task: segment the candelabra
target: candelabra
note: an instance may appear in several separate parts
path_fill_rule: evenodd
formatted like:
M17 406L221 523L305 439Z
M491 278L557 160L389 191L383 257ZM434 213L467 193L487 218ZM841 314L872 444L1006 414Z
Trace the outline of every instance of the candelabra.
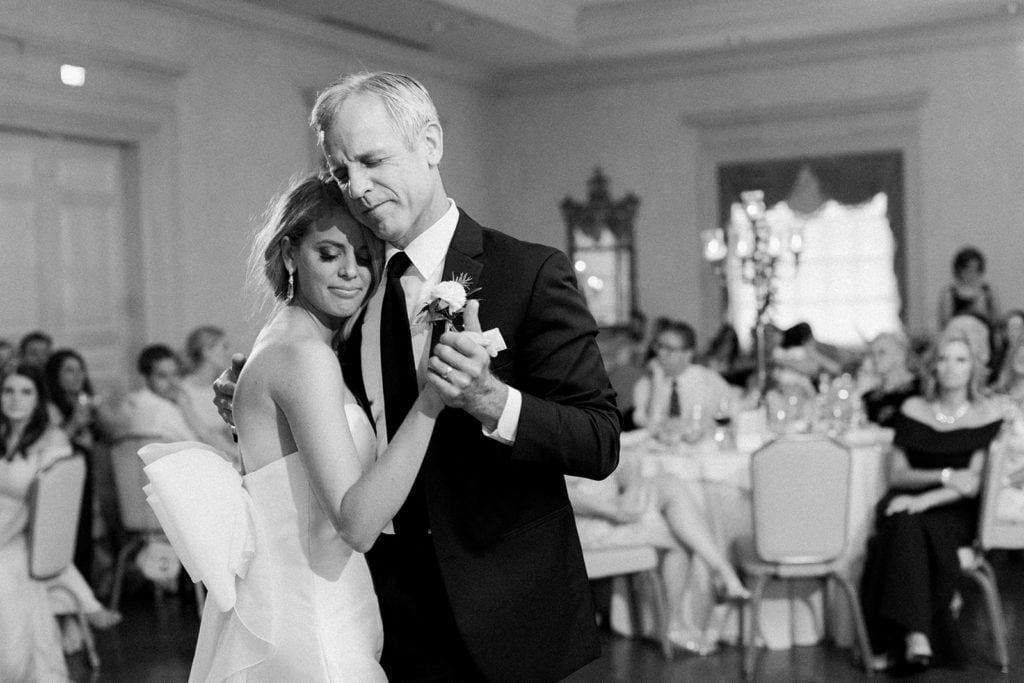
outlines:
M769 379L769 351L766 331L770 322L776 287L776 267L786 248L792 256L797 267L803 247L803 233L798 225L784 232L774 229L766 217L766 207L763 190L741 192L740 199L745 220L732 220L727 230L719 228L702 231L705 261L718 264L727 258L735 259L743 282L751 286L754 291L756 310L754 325L757 383L762 401L767 391Z

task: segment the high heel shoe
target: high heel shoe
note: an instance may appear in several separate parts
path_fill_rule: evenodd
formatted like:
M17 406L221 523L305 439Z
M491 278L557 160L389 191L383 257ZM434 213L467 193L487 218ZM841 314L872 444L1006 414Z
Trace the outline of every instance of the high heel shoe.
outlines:
M930 666L933 653L930 643L926 635L922 633L912 633L907 635L906 640L906 646L905 659L907 666L915 670L922 670Z
M724 578L725 574L724 570L720 570L714 573L712 580L712 588L714 601L716 604L729 603L742 603L748 601L751 596L750 591L737 579L733 582L728 581Z

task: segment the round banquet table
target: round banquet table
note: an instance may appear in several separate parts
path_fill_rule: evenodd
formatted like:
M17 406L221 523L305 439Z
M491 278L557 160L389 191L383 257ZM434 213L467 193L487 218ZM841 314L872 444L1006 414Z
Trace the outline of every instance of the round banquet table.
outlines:
M710 440L694 445L683 443L670 446L654 441L644 429L622 434L620 460L640 459L644 475L657 476L669 472L686 482L699 505L703 506L708 521L723 550L728 553L735 539L752 536L750 458L761 440L740 439L741 447L724 448ZM851 486L849 508L849 536L845 563L850 579L858 586L863 565L867 541L873 526L874 505L886 491L886 459L892 431L877 429L852 430L840 438L852 451ZM786 649L796 645L813 645L821 640L825 632L821 582L807 579L796 581L771 581L765 591L760 621L763 644L772 649ZM717 640L736 641L738 630L736 611L727 619L722 607L711 604L711 576L704 562L692 561L690 577L682 608L686 633L681 634L684 640L711 642ZM853 623L843 596L832 595L829 632L839 645L849 645L853 640ZM616 584L612 597L611 627L619 633L630 635L628 605L624 585ZM644 630L653 634L653 614L644 614ZM701 633L711 609L718 610L710 621L711 633Z

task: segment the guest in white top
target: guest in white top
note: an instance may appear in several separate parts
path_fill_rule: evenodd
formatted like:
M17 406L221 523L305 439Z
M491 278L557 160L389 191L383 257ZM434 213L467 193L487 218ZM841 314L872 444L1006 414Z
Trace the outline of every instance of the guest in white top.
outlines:
M199 440L237 459L237 449L229 426L222 420L214 403L213 382L230 362L229 344L222 328L211 326L200 326L191 331L186 340L185 353L190 369L180 382L181 395L178 401L188 421L196 430Z
M138 359L138 368L146 384L140 389L127 395L123 407L123 428L127 433L159 436L161 441L198 441L197 432L188 421L178 402L181 396L180 381L181 368L179 359L173 350L162 344L154 344L143 349Z
M637 426L655 430L670 418L681 417L690 420L710 421L717 412L732 409L734 393L722 376L706 367L693 363L696 344L696 336L691 326L682 321L667 321L656 335L653 345L655 356L647 365L647 373L636 382L633 394L635 409L633 420Z

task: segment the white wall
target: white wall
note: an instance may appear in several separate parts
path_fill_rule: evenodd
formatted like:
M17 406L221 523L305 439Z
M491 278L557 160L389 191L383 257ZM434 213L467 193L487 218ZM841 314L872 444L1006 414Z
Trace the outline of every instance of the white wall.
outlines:
M446 127L445 175L448 192L478 220L522 237L565 248L565 230L557 207L566 195L585 198L585 182L597 164L606 171L614 197L633 191L641 198L638 226L640 302L650 316L667 314L695 321L706 338L716 315L712 274L700 260L698 230L715 222L714 160L807 149L826 151L817 138L835 136L845 145L904 145L907 156L909 319L915 330L933 326L937 290L948 280L951 254L963 243L974 242L989 255L991 279L1006 305L1024 306L1016 281L1022 259L1020 188L1024 187L1024 138L1019 113L1024 110L1024 39L991 25L928 39L917 36L895 50L899 36L857 45L702 62L666 60L507 76L498 85L472 66L450 62L262 11L231 18L231 0L186 0L192 11L130 0L9 0L0 7L0 124L119 141L138 152L140 267L132 282L141 290L143 338L179 343L190 326L211 322L225 326L238 349L248 347L260 321L247 319L243 281L247 234L271 197L292 173L310 168L312 135L305 123L308 93L346 70L385 67L417 74L432 91ZM65 60L90 67L88 87L74 93L56 83L56 66Z
M128 226L142 235L141 255L130 275L132 289L143 290L140 340L181 344L189 328L206 322L224 326L237 349L247 349L259 327L260 319L248 319L250 297L243 288L249 234L274 194L282 189L291 175L313 169L313 134L307 124L309 94L346 71L385 68L416 73L434 94L447 127L445 171L447 190L483 220L493 215L487 185L492 100L477 71L356 36L349 38L307 23L249 9L232 20L233 3L195 2L195 13L151 3L110 0L17 0L0 5L0 126L67 134L111 141L141 149L138 179L140 220ZM74 91L57 83L57 67L63 60L87 66L86 88ZM200 13L204 5L218 10Z
M988 255L990 278L1007 306L1024 307L1024 295L1017 284L1023 257L1021 192L1024 185L1024 40L985 28L975 37L944 39L940 48L929 44L875 54L859 49L847 58L789 59L747 59L700 69L682 63L583 69L565 75L531 75L514 82L502 102L504 184L497 188L502 223L525 225L530 237L548 242L561 228L557 204L567 194L585 198L585 181L596 164L610 177L613 199L630 190L641 198L637 229L640 306L651 316L667 314L698 322L702 339L709 334L717 313L710 271L701 261L698 232L717 222L713 155L740 160L798 152L827 152L820 139L836 136L835 152L904 144L907 158L909 321L914 330L934 328L938 291L949 279L949 263L956 248L973 242ZM732 132L745 136L729 143Z

